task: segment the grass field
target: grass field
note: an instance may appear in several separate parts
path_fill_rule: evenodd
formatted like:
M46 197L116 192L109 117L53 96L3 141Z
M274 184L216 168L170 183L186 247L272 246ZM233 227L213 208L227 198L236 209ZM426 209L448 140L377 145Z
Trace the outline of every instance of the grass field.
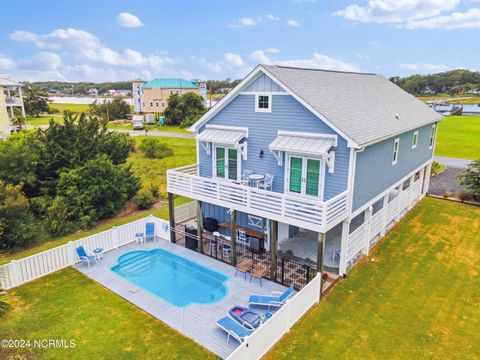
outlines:
M63 123L63 116L53 116L49 115L51 116L28 117L27 118L27 124L33 126L48 125L51 119L53 118L55 122L62 123Z
M410 214L396 226L370 255L366 258L317 305L302 318L268 355L266 359L461 359L480 359L480 231L480 208L426 197Z
M162 132L171 132L178 133L189 134L191 133L186 130L186 128L181 128L173 126L159 126L155 124L149 124L144 127L149 131ZM110 129L115 130L133 130L133 126L131 122L127 122L129 123L110 123L106 126Z
M448 116L439 125L435 151L435 155L467 159L480 159L480 116Z
M166 170L172 168L193 164L196 162L196 148L194 139L164 138L160 141L167 143L174 149L175 155L164 159L146 159L140 151L132 153L126 163L131 164L133 173L140 178L143 187L148 188L151 184L155 184L159 186L161 191L160 203L154 208L143 211L137 211L133 213L125 213L111 219L107 219L99 222L94 228L86 231L79 231L38 244L25 249L3 254L6 261L22 258L66 243L84 237L133 221L151 214L164 219L169 219L168 208L166 201ZM191 200L176 195L175 200L175 205L177 206ZM146 138L142 136L134 137L137 143Z
M88 278L73 269L68 268L10 291L9 296L13 309L4 322L0 322L0 332L2 339L23 339L32 341L32 349L10 349L0 348L0 358L5 359L166 359L216 359L216 356L194 342ZM75 340L75 347L70 349L33 349L33 339L56 339Z
M86 112L88 109L89 105L87 104L67 104L53 103L48 106L52 109L56 109L62 115L65 110L68 110L74 113L79 113Z
M441 93L433 95L425 95L417 96L418 99L425 102L430 102L434 101L437 102L445 101L448 103L452 103L473 104L480 103L480 96L478 95L466 94L453 96L445 93Z

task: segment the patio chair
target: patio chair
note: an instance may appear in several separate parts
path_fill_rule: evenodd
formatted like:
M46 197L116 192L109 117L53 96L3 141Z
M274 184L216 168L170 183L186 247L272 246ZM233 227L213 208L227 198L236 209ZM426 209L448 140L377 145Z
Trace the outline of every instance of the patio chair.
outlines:
M272 292L272 295L251 295L248 301L248 305L261 306L268 306L268 310L271 307L279 307L283 306L288 298L293 294L294 290L294 282L292 285L282 293L278 292Z
M155 240L155 224L151 222L149 222L147 223L146 224L145 239L147 242L149 238L153 240Z
M260 286L262 286L262 278L266 276L267 272L267 267L266 265L262 263L259 263L255 265L250 273L250 283L252 279L252 277L258 278L260 282Z
M334 262L337 257L340 259L341 251L342 250L337 249L336 248L332 254L332 261Z
M267 173L265 176L264 180L259 184L259 188L265 190L272 190L274 175Z
M230 337L231 336L241 343L249 336L253 333L254 330L246 328L236 321L231 318L227 316L216 322L217 326L219 327L227 333L227 343Z
M76 248L76 250L77 254L81 262L86 262L89 268L91 267L90 263L96 261L96 257L93 255L88 255L85 250L83 246L80 246Z
M237 243L244 246L248 247L249 246L248 241L247 235L245 231L240 229L238 229L237 234Z
M248 169L244 169L242 175L241 184L244 185L249 185L249 176L252 175L253 171Z
M241 272L245 274L244 275L245 281L246 279L246 274L250 271L251 271L253 264L253 260L249 257L242 257L236 266L235 277L237 274L237 272Z

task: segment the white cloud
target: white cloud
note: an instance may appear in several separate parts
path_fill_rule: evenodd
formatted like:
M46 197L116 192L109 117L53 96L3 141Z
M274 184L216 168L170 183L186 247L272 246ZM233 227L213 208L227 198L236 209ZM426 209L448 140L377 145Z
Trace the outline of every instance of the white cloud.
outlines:
M298 21L291 19L287 21L287 26L292 27L300 27L301 25Z
M0 70L10 70L15 68L15 62L8 57L4 55L0 54Z
M250 54L250 58L258 63L269 65L273 64L293 67L316 68L327 70L354 71L359 71L359 68L354 64L330 57L326 55L315 52L310 58L302 59L280 60L274 60L267 56L263 50L255 50Z
M278 16L277 16L270 14L266 14L268 15L258 16L254 18L250 17L244 17L234 21L228 25L231 28L237 28L250 27L257 26L262 23L281 20Z
M333 13L334 16L340 16L350 20L366 23L397 23L436 16L445 11L453 10L460 2L460 0L369 0L367 5L363 6L355 4L350 5L342 10Z
M140 19L136 16L132 14L125 12L121 12L117 17L117 21L120 26L125 27L139 27L143 26L143 24Z
M433 17L432 18L410 21L404 26L408 29L415 29L419 28L434 29L440 28L443 29L467 29L480 28L480 8L474 8L464 12L455 12L449 15Z
M435 73L447 71L453 69L447 65L441 64L419 63L401 63L399 68L413 72L420 73Z
M274 47L270 47L270 48L265 49L265 52L272 54L276 54L280 53L280 50L279 49Z
M240 55L231 52L227 52L229 53L224 54L224 60L229 64L235 67L240 67L244 66L244 62Z

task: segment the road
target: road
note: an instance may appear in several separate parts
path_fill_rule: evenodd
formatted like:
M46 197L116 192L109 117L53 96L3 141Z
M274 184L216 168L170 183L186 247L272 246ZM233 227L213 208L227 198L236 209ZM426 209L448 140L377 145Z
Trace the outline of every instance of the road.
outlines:
M439 156L434 156L434 161L438 162L447 166L448 167L456 168L461 169L466 169L468 165L472 160L462 159L458 158L454 158Z

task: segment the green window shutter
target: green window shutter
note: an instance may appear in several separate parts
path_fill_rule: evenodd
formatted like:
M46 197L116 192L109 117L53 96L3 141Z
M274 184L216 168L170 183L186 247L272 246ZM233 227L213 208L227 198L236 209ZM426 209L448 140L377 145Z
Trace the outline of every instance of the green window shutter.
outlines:
M218 177L225 178L225 149L221 147L216 147L216 176Z
M292 192L301 193L302 177L303 158L294 157L290 157L290 165L289 190Z
M320 166L320 160L307 159L307 167L306 190L306 195L317 196L319 195L319 188Z
M228 149L228 179L233 180L237 180L237 162L238 164L237 157L237 149Z

